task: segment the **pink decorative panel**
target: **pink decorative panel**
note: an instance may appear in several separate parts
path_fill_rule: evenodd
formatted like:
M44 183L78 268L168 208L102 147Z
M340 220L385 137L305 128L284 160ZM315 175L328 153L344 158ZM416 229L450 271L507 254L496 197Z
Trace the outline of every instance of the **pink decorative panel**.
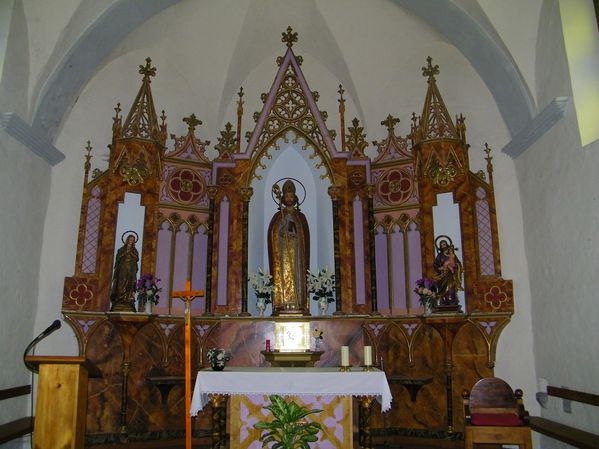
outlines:
M413 221L408 228L407 239L408 243L409 277L409 283L410 301L408 305L409 313L414 313L414 310L420 307L418 296L417 294L413 292L416 281L423 277L422 270L421 241L420 233L416 225Z
M161 291L159 303L152 308L154 314L169 314L170 290L170 281L171 277L170 268L172 239L173 232L169 221L163 221L158 232L157 245L156 275L160 280Z
M193 290L201 290L205 291L206 287L207 261L207 236L205 227L199 227L193 237L193 256L191 280ZM198 298L193 301L191 306L192 310L192 314L200 314L204 312L205 304L205 298Z
M404 234L400 230L398 225L395 225L390 238L392 257L392 293L393 297L391 314L393 315L404 314L406 310L406 278L405 255Z
M186 223L182 223L177 230L175 238L175 244L174 267L172 289L173 291L184 290L189 279L190 237L189 227ZM171 314L176 315L184 315L184 303L182 300L173 298L171 306Z
M87 210L83 249L82 265L81 270L84 273L95 273L96 269L96 264L98 245L98 240L101 206L101 202L99 198L101 190L97 185L92 189L90 201L88 201Z
M388 272L389 272L387 252L387 237L382 226L380 226L376 229L375 238L376 272L377 301L379 312L386 315L390 313L389 300L389 287Z
M495 268L493 248L493 237L492 237L490 212L485 190L482 188L478 188L476 192L477 199L476 204L476 213L478 232L478 240L481 275L495 275Z

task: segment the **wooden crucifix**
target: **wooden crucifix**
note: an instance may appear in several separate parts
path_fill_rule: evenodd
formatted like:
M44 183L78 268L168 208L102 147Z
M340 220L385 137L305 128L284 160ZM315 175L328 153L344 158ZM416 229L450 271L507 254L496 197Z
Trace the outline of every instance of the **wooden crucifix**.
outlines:
M184 301L185 305L184 318L184 334L185 386L185 411L186 449L192 449L192 439L191 416L190 411L192 394L191 377L191 303L195 298L204 296L204 290L191 290L191 282L187 280L185 290L181 291L172 291L171 298L178 298Z

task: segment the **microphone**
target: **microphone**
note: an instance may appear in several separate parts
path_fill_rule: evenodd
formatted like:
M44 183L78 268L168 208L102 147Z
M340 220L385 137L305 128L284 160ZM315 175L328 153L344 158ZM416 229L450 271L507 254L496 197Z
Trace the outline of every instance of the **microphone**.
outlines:
M23 356L24 363L29 370L37 373L38 371L31 363L26 361L25 358L28 354L30 350L42 340L61 327L61 321L57 319L47 328L42 332L33 340L29 344L25 350Z

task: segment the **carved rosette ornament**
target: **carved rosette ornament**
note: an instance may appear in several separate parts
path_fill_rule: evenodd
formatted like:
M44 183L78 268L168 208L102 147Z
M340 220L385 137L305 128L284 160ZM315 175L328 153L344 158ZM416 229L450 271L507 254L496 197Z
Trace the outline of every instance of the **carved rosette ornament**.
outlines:
M121 163L119 169L119 173L125 182L131 186L135 186L141 184L152 174L152 170L148 166L146 159L143 155L139 155L138 159L133 164L129 163L128 159L125 157Z

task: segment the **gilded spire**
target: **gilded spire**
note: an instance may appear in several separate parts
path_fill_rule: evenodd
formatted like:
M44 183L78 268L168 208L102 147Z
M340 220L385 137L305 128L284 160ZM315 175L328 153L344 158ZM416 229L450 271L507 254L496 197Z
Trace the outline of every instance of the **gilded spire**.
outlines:
M156 73L156 68L151 65L151 59L146 57L146 64L139 66L139 73L143 75L142 84L126 119L122 129L122 137L126 138L133 137L160 141L162 133L159 125L150 87L151 79Z
M492 149L489 147L487 142L485 142L485 147L483 151L484 151L486 155L485 159L487 163L487 172L489 177L489 181L492 186L493 184L493 167L492 162L493 156L492 158L491 153Z
M186 117L182 119L188 126L188 130L189 134L193 134L197 126L202 125L202 121L196 118L195 114L193 113L188 117Z
M382 123L380 124L386 127L390 135L394 133L394 130L395 126L401 121L397 118L396 118L389 114L387 118L379 123Z
M288 26L286 32L282 32L282 42L286 43L287 47L290 48L292 47L294 43L298 41L298 33L293 31L291 27L292 26Z
M440 73L438 65L432 65L432 59L429 55L427 58L427 65L426 67L422 67L422 70L423 76L428 77L429 81L434 80L435 80L434 75L436 75Z
M87 144L85 148L86 151L84 168L85 172L84 179L84 183L87 184L88 180L89 172L91 168L91 151L93 148L90 141L88 139Z
M427 66L422 68L423 76L428 77L428 90L426 96L422 115L419 135L425 140L442 138L459 139L458 134L437 87L434 75L439 74L439 69L438 65L432 65L432 59L429 55L427 59Z
M364 151L368 144L365 139L366 135L363 131L364 129L357 118L352 119L352 126L348 127L349 133L346 138L347 143L346 143L348 151L350 152L350 157L354 159L361 159L366 157Z
M237 133L231 129L233 125L228 121L225 126L225 130L220 132L221 135L218 139L218 143L215 147L219 154L218 159L221 160L227 160L232 159L232 155L235 151L237 143L235 135Z

